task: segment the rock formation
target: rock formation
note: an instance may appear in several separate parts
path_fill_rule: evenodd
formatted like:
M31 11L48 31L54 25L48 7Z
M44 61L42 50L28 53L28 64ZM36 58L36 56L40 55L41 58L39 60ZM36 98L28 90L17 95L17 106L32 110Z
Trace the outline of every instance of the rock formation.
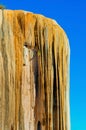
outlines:
M67 36L63 30L55 21L40 15L35 14L23 11L0 10L0 130L70 130L69 107L69 51L69 46Z

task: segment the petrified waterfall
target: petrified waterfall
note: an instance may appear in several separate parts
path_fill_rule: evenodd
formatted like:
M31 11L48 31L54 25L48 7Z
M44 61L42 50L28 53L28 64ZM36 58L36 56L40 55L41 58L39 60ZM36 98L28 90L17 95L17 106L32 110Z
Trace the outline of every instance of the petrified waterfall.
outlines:
M0 130L70 130L69 107L69 50L69 46L67 36L63 30L55 21L40 15L35 14L23 11L0 10Z

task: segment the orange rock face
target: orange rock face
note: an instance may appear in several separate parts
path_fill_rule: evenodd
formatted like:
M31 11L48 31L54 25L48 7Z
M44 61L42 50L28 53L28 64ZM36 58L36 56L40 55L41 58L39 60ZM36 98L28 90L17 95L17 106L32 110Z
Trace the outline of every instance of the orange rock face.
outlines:
M0 10L0 130L70 130L69 107L69 52L69 46L67 37L65 33L61 27L53 20L43 17L45 16L38 15L31 13L22 11Z

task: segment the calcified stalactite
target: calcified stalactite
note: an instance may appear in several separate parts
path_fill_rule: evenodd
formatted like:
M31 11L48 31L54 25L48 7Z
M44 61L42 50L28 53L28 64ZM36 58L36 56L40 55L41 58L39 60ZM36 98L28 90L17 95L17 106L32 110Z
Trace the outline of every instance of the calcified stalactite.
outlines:
M42 130L70 130L69 107L69 74L68 70L69 64L69 47L68 40L65 33L59 25L54 21L50 19L44 17L40 15L35 15L35 14L22 11L0 10L0 129L3 130Z

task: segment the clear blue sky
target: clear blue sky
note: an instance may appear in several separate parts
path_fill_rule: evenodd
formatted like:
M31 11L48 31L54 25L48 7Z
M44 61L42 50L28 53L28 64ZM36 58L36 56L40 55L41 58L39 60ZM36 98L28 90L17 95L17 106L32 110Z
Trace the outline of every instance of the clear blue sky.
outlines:
M11 0L0 0L0 3L3 3L7 8L12 9L21 9L29 11L36 13L39 13L51 18L55 19L63 28L66 32L69 38L71 51L71 55L70 60L71 58L70 68L71 72L70 73L70 99L71 117L71 130L86 130L86 1L84 0L12 0L12 3Z

